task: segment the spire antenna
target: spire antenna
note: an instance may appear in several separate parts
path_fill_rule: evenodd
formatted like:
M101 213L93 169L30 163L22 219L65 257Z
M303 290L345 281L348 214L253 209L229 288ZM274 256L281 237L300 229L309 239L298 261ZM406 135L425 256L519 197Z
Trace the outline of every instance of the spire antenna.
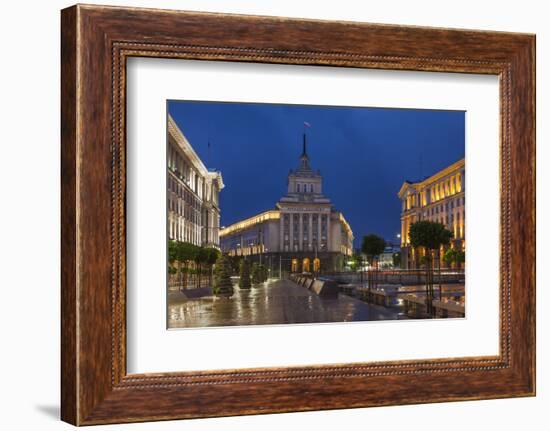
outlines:
M303 140L303 144L302 153L300 156L300 169L305 170L310 170L309 162L309 158L307 154L307 146L306 129L312 126L308 123L304 121Z

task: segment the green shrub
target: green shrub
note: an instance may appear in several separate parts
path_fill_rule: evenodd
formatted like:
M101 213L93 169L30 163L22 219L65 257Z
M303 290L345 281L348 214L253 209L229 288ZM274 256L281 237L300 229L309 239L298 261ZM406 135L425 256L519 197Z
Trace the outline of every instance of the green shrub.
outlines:
M233 296L234 291L231 279L231 264L228 255L221 255L219 259L217 260L215 268L213 293L218 296Z
M251 287L251 274L250 263L245 258L241 263L240 268L240 272L239 287L242 289L250 289Z

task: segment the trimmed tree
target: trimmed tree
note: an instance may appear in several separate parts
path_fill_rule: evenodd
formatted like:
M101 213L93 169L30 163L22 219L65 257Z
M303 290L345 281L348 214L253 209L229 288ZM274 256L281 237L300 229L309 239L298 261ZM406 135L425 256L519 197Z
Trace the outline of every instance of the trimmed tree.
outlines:
M207 248L197 247L194 258L195 266L196 271L195 271L197 279L197 287L200 288L201 286L201 281L203 273L203 265L207 264L209 256L209 252Z
M268 279L269 274L268 269L266 265L261 264L260 267L260 273L262 282L266 282Z
M208 266L209 270L209 283L211 286L213 282L212 278L213 274L213 268L216 263L220 257L221 254L219 250L212 247L208 248L206 248L206 257L205 264Z
M243 260L242 256L234 255L236 256L228 256L230 260L232 274L237 276L240 272L240 268L241 262Z
M251 287L250 267L250 263L245 259L243 259L240 266L240 272L239 287L242 289L250 289Z
M252 278L252 284L254 285L258 285L267 281L268 277L268 273L266 265L255 263L252 266L252 272L251 270Z
M197 250L196 246L190 243L184 242L177 242L176 253L178 263L179 262L180 266L179 270L180 274L180 284L183 288L183 289L187 288L187 275L189 271L189 267L190 263L194 260Z
M217 261L215 266L214 275L214 281L213 294L217 296L224 296L229 297L233 295L234 291L233 285L231 279L231 265L230 258L226 254L222 254Z
M177 249L178 245L176 241L170 240L168 243L168 274L171 276L177 274Z
M369 269L368 274L368 288L370 291L371 286L375 287L377 283L378 261L379 255L383 253L385 248L386 244L385 240L381 237L375 234L370 234L363 237L362 245L361 250L367 257L371 266L374 266L375 270L373 271Z
M170 240L168 243L168 261L171 267L172 266L173 266L177 260L178 257L177 252L178 245L177 241Z
M441 223L424 220L415 222L411 225L409 231L409 238L412 246L417 249L422 247L425 251L426 263L426 305L428 313L433 315L434 311L432 301L434 296L433 279L433 262L437 250L437 257L439 257L439 251L441 247L449 244L453 236L452 232L445 228L445 226Z
M257 286L258 285L262 283L262 281L260 265L256 263L252 264L251 274L251 278L252 284Z

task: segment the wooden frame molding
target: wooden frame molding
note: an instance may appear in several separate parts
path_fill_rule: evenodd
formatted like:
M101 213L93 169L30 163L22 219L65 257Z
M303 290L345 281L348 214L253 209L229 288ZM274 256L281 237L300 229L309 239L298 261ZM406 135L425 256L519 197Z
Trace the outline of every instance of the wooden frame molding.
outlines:
M360 407L535 395L535 39L534 35L230 15L160 10L77 5L62 11L61 175L62 205L62 287L62 376L61 419L77 425ZM500 350L499 356L277 368L128 375L126 371L125 250L126 59L130 56L209 60L491 74L500 76L501 133Z

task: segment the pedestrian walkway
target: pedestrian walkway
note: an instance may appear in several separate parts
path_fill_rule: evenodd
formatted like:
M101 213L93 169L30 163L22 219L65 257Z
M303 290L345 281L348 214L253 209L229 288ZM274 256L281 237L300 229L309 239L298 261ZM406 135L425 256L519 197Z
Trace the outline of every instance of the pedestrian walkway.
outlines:
M169 328L186 328L228 326L260 325L364 321L394 320L398 318L398 312L381 306L366 303L358 299L341 294L334 298L322 298L303 287L289 280L279 280L273 279L262 285L248 290L242 290L235 286L235 294L230 298L222 298L208 297L192 299L186 299L168 304Z

